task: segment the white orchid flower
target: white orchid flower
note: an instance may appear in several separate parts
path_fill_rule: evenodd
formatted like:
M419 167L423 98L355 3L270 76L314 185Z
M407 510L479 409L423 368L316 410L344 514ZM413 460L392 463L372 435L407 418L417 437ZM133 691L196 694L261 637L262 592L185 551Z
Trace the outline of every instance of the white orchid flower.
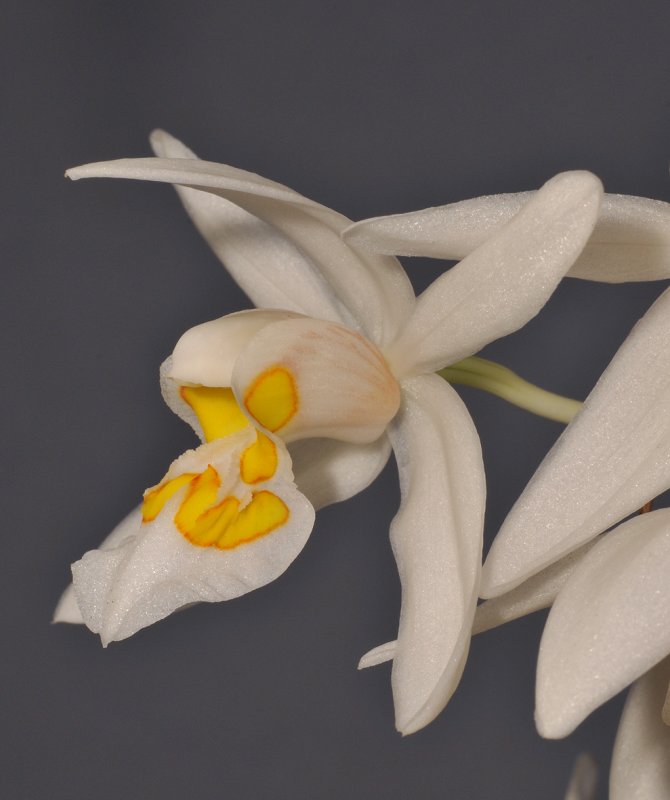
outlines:
M539 732L550 739L569 734L589 713L636 680L619 727L610 782L611 799L662 800L670 796L670 581L670 508L635 516L600 538L576 563L559 588L543 634L538 661L536 700L536 719ZM515 505L496 539L484 569L482 592L493 595L515 586L546 565L589 547L594 538L670 487L670 290L666 290L632 331L586 401L584 407L556 443Z
M126 518L101 547L73 565L74 587L62 600L56 619L84 622L107 641L123 638L189 603L234 597L277 577L301 550L313 524L313 509L360 492L379 472L394 448L400 475L401 507L391 526L391 540L402 583L402 606L392 676L397 728L406 735L428 724L447 703L464 669L479 586L485 487L480 445L473 423L457 393L433 372L472 354L494 339L518 329L538 312L583 249L595 225L602 196L600 182L588 172L565 173L549 181L504 226L416 299L403 269L394 258L365 252L340 237L351 221L279 184L234 168L200 161L180 143L160 131L152 139L159 158L124 160L79 167L68 172L70 178L101 177L133 178L174 183L194 222L247 294L262 310L231 315L187 331L162 369L163 393L169 405L192 424L205 443L174 461L163 481L146 493L143 507ZM292 482L290 447L296 473Z

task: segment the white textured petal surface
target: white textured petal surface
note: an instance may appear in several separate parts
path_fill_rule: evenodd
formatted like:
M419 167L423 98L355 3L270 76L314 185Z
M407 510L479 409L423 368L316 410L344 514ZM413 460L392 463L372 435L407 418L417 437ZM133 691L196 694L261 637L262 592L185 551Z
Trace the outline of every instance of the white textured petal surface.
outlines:
M569 734L590 713L664 658L670 651L670 508L636 516L605 537L591 550L574 571L554 602L546 624L539 651L536 691L536 721L539 733L548 738L560 738Z
M380 437L397 411L400 400L399 386L379 350L361 335L336 323L306 318L297 318L274 323L264 328L252 339L235 363L232 386L239 404L255 422L274 431L288 442L303 438L324 437L359 443L373 442ZM287 422L279 427L272 427L252 407L252 397L261 377L279 368L291 377L295 391L295 408Z
M551 606L559 592L575 569L598 540L588 542L577 550L541 571L510 592L480 604L477 609L473 627L473 634L480 633L534 612Z
M292 443L289 448L292 460L296 485L317 510L331 504L343 501L359 493L372 483L387 463L390 455L391 447L388 438L385 434L376 441L369 444L357 444L329 439L306 439Z
M598 772L596 764L593 758L588 754L582 753L576 760L564 800L593 800L597 786L597 776Z
M332 290L317 266L303 254L295 244L275 228L232 202L216 194L182 186L175 186L179 196L194 224L238 284L258 308L281 308L320 318L349 323L351 317ZM163 131L155 131L151 137L151 143L157 157L195 159L196 155L182 143Z
M140 524L142 516L141 506L138 506L129 513L112 531L103 541L98 549L103 551L112 549L118 546L126 539L134 535ZM54 613L53 622L58 623L85 624L83 619L76 598L73 585L70 584L61 596Z
M583 248L595 225L602 195L602 186L596 177L586 172L562 173L547 182L509 223L461 262L435 281L418 299L414 313L396 341L385 351L395 373L401 375L433 371L479 351L486 344L521 327L539 312Z
M654 669L638 680L629 693L616 738L610 775L610 800L667 800L670 796L670 727L664 724L661 717L661 710L670 678L670 659L666 659Z
M423 256L460 261L501 230L533 196L535 191L481 197L419 211L361 221L345 231L344 238L353 244L376 252L408 256ZM605 194L595 228L584 250L568 273L570 277L616 283L670 278L670 204L657 200L623 195Z
M305 198L290 189L251 173L224 165L188 158L144 158L104 162L73 168L66 173L72 180L95 177L124 178L165 182L206 191L233 202L245 211L271 226L298 251L318 272L316 283L311 285L312 294L316 284L328 286L337 300L338 308L346 309L363 332L377 343L383 345L390 341L402 327L414 306L414 294L408 278L396 259L356 250L342 240L340 234L351 222L338 213ZM302 271L296 270L295 276L299 283Z
M193 545L176 529L173 518L186 492L185 486L169 500L160 514L151 522L137 525L134 534L127 537L114 549L89 551L72 568L76 597L83 619L90 629L100 634L103 644L123 639L186 605L197 602L214 602L234 598L271 581L284 572L303 547L311 531L314 519L314 509L291 483L290 457L280 441L275 440L279 457L279 467L270 482L254 484L254 491L270 490L286 504L290 513L287 522L267 535L227 550ZM211 442L184 454L173 463L166 477L170 479L180 474L205 470L210 463L222 477L221 496L233 494L244 500L244 489L239 486L239 458L256 436L252 429L245 429L237 434Z
M482 595L489 597L509 591L528 577L613 525L670 487L670 300L670 294L667 290L634 328L587 399L582 410L563 433L542 463L506 519L489 552L482 575Z
M397 645L392 672L392 680L397 728L404 734L415 732L433 720L446 704L457 686L466 660L479 583L485 498L485 481L479 439L470 416L455 391L438 376L422 376L404 382L401 412L390 428L390 436L398 464L402 502L391 526L391 541L399 572L402 590L402 601Z

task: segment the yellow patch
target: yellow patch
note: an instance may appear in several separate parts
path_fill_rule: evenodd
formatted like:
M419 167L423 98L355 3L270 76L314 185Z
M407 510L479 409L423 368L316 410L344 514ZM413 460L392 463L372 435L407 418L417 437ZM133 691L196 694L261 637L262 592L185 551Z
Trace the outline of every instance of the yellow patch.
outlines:
M231 388L227 388L199 386L181 386L180 395L184 400L194 411L202 427L205 440L209 442L215 439L224 437L243 429L250 424L247 418L238 405Z
M174 520L177 527L183 534L189 538L188 532L193 529L201 516L215 504L218 490L221 484L219 474L210 464L206 470L193 480L184 500L180 506Z
M185 473L173 479L166 481L151 489L145 491L142 507L142 520L144 523L152 521L158 516L169 499L182 487L190 482L196 477L197 473Z
M235 516L223 531L215 546L221 549L231 549L241 544L251 541L269 533L284 524L288 520L290 513L285 503L276 495L268 491L253 492L251 502Z
M289 509L279 497L268 491L253 492L250 502L240 511L240 500L233 496L228 496L215 505L216 494L221 483L217 471L210 465L205 472L193 479L190 490L175 516L175 524L184 537L197 546L231 550L241 544L249 542L269 533L284 524L290 516Z
M277 448L273 441L259 431L256 442L243 451L240 461L240 472L242 480L248 484L253 484L268 480L275 474L278 464Z
M245 406L254 419L267 429L274 433L286 425L298 410L298 395L293 376L285 367L275 366L266 370L256 377L247 391L244 400Z

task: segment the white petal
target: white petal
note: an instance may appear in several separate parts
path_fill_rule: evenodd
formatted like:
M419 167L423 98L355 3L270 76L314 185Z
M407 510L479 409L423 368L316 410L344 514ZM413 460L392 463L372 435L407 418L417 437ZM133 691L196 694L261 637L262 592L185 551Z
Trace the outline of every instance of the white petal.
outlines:
M414 304L414 295L409 280L398 262L393 258L358 251L341 240L340 232L351 223L348 219L327 208L307 199L285 187L254 174L223 165L188 158L129 159L86 165L69 170L66 174L73 180L92 177L116 177L166 182L205 191L233 202L248 213L270 225L304 257L305 262L313 265L317 274L295 310L307 311L306 300L314 295L316 286L326 286L338 300L338 308L345 308L363 332L378 344L385 344L392 339L408 317ZM302 265L295 272L288 290L299 292L306 273ZM208 237L214 237L210 215ZM320 305L309 312L319 314ZM259 252L254 244L254 259ZM281 258L287 250L280 247Z
M356 223L344 232L344 238L351 243L375 252L408 256L424 256L453 260L461 260L502 229L536 193L534 191L481 197L415 212L371 219ZM666 279L670 277L670 204L658 200L621 195L605 194L596 226L584 250L568 273L570 277L616 283L621 282Z
M311 437L325 437L360 443L373 442L379 438L398 409L400 397L399 387L379 350L359 334L335 323L301 317L273 323L262 329L239 356L234 366L232 386L239 404L257 424L279 434L285 442ZM272 389L273 382L281 373L285 395L286 413L279 413L281 408L279 389Z
M141 506L138 506L129 513L112 531L99 546L99 550L104 551L113 549L120 545L124 540L132 536L139 527L142 517ZM73 585L70 584L63 593L54 612L53 623L85 624L83 619L76 598Z
M348 242L375 252L404 256L416 256L455 260L461 260L501 230L528 202L536 192L522 192L484 196L412 212L367 219L355 223L345 230L343 237Z
M444 707L458 684L467 656L479 582L485 497L485 482L479 441L474 425L456 392L438 376L423 376L404 382L402 411L389 430L399 469L402 503L391 527L391 540L402 586L402 606L392 676L397 728L404 734L412 733L429 723Z
M485 602L477 606L472 629L473 636L550 606L574 569L596 542L589 542L578 550L544 570L507 594ZM378 665L394 659L397 641L391 641L374 648L361 657L357 668L362 669Z
M588 754L581 754L576 760L564 800L594 800L597 781L597 768L594 759Z
M646 674L633 686L626 702L615 742L610 778L610 800L667 800L670 796L670 727L664 724L661 717L661 710L670 677L670 659L666 659L653 670Z
M559 738L567 735L591 712L661 660L670 650L670 583L667 576L670 570L670 508L634 517L601 540L574 571L554 602L546 624L539 652L536 693L536 723L541 736Z
M477 608L473 628L473 634L478 634L539 610L551 606L559 592L577 566L596 543L598 540L587 543L577 550L546 568L511 591L481 604Z
M482 579L483 596L494 596L510 590L528 577L613 525L670 487L670 350L670 294L667 290L635 327L587 399L583 409L563 433L544 460L508 516L493 544L485 564Z
M293 462L294 480L300 490L309 500L316 510L331 504L343 501L359 493L372 483L387 463L391 449L388 437L384 435L376 441L369 444L356 444L329 439L306 439L292 443L289 448Z
M596 177L586 172L562 173L546 183L540 190L507 225L460 263L436 280L418 299L415 311L397 340L385 351L395 374L400 375L432 371L471 355L488 343L521 327L539 312L583 248L595 224L602 195L602 186Z
M182 186L175 186L187 212L200 232L233 277L258 308L281 308L324 319L351 323L351 317L331 289L319 270L294 244L275 228L232 202L216 194ZM196 155L177 140L163 131L155 131L150 138L155 154L164 158L197 159Z
M280 441L274 439L279 457L278 470L270 481L256 484L255 491L269 490L283 501L290 513L287 521L271 532L229 549L193 545L177 530L173 518L186 493L186 486L177 492L153 521L138 525L136 531L114 549L91 551L73 566L74 587L83 619L91 630L100 633L103 644L128 637L140 629L191 603L220 601L237 597L278 577L291 563L305 544L314 522L314 509L291 483L290 457ZM240 486L239 465L241 454L256 436L252 429L246 429L223 439L219 439L186 453L174 462L167 475L168 479L184 473L201 472L211 464L222 478L221 495L238 497L244 503L249 501L250 488Z

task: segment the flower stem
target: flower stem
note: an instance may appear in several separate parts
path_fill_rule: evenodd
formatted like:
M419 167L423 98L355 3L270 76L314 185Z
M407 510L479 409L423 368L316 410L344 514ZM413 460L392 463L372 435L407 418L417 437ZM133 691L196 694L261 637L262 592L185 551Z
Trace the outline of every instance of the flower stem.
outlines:
M582 406L581 402L547 391L524 380L510 369L489 360L474 356L465 359L436 373L452 384L459 384L481 389L497 396L534 414L565 424L569 423Z

